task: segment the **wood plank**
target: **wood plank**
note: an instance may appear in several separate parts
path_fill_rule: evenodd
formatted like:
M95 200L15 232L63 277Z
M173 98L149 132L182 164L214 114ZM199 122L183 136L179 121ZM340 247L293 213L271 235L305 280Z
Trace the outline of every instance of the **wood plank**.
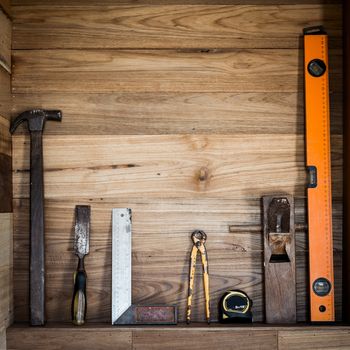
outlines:
M110 349L110 342L114 341L114 348L130 349L132 341L135 349L141 348L164 349L161 345L162 340L165 347L170 344L171 349L189 348L182 342L186 341L193 349L211 349L216 338L215 348L221 345L218 339L223 339L222 345L225 345L225 349L230 348L233 339L237 340L237 349L276 349L278 333L304 332L303 330L314 334L313 338L316 342L322 339L323 334L330 332L334 338L338 335L346 335L349 331L349 327L313 327L306 325L291 327L272 327L262 326L232 327L217 325L204 326L199 324L189 326L181 325L170 327L113 327L101 324L82 327L72 327L68 325L60 325L56 324L41 328L31 328L17 325L10 328L8 334L9 350L26 349L44 349L44 340L50 345L50 349L59 350L67 348L67 344L72 344L71 349L77 349L78 343L86 349ZM63 335L65 331L68 335L67 340ZM98 339L92 339L95 333ZM260 344L253 339L260 339ZM150 347L153 340L155 347ZM331 346L327 349L336 349ZM201 342L202 337L205 342ZM170 343L171 339L175 343ZM320 337L317 336L320 331Z
M0 329L8 327L12 321L13 314L12 313L12 290L13 286L12 277L12 252L13 248L12 241L12 213L0 213Z
M11 141L11 135L9 131L10 125L10 121L6 119L0 115L0 154L5 154L3 155L11 156L12 153L11 148L12 148Z
M143 4L150 5L170 5L168 4L178 5L182 3L181 1L177 0L84 0L84 6L117 5L115 4L122 5ZM82 6L81 0L11 0L12 5L17 6L23 5L30 6L40 5L61 6ZM340 4L342 0L249 0L249 4L255 4L259 5L264 4L287 4L291 5L296 4ZM239 4L243 5L247 3L245 0L188 0L185 4L192 5L226 5Z
M11 152L12 154L11 145L11 136L9 132L9 121L6 119L0 116L0 199L1 197L0 206L0 213L7 213L12 211L12 163Z
M45 127L45 135L100 135L107 134L111 135L176 134L199 134L204 133L227 134L303 134L305 129L304 120L304 98L303 93L194 93L157 93L75 94L65 94L61 93L49 94L16 94L13 100L13 116L33 107L37 108L62 109L64 116L59 126L53 123L47 123ZM331 99L332 133L342 134L343 129L342 98L341 94L332 94ZM16 134L28 133L27 127L23 125L16 130Z
M184 4L182 5L137 5L86 7L36 6L29 10L27 6L14 8L14 34L13 45L14 49L109 48L219 48L299 48L302 28L323 24L331 38L330 47L341 47L342 9L341 4L331 5L193 5Z
M305 194L306 178L304 156L304 141L302 136L286 135L231 135L166 135L150 136L82 136L78 138L74 136L45 136L44 143L45 198L113 198L123 195L136 198L144 196L151 198L242 198L257 197L270 192L285 192L300 196ZM24 136L13 136L13 176L14 198L23 198L29 196L29 139ZM332 140L333 152L333 195L340 197L342 192L342 161L341 154L342 136L334 136Z
M54 92L67 93L77 92L81 93L130 92L276 92L293 92L302 91L303 86L301 57L303 52L295 49L276 50L272 49L262 49L260 50L235 50L231 51L209 50L190 51L146 50L38 50L13 50L13 57L14 63L12 85L14 93L29 93ZM342 91L341 51L337 50L331 52L332 78L330 82L331 91Z
M12 167L12 161L10 157L0 152L0 196L1 200L0 203L0 213L7 213L12 211L12 177L11 173Z
M21 328L19 336L18 329L12 328L8 329L7 336L8 350L31 350L35 348L37 350L64 350L68 347L72 350L79 350L83 349L90 350L124 350L131 349L132 343L132 335L131 331L124 331L119 328L117 332L112 329L105 330L100 328L93 329L79 327L75 328L57 328L53 329L41 328Z
M264 253L265 309L265 315L266 323L274 324L283 323L296 323L297 314L296 291L296 268L295 257L296 253L295 210L294 197L287 195L281 195L279 196L271 195L262 197L263 215L262 223L263 229ZM278 215L282 215L279 222ZM276 257L280 257L285 259L276 259Z
M119 197L119 199L100 200L100 198L90 199L84 203L91 203L95 211L95 226L98 231L108 231L110 223L110 210L116 202L121 207L130 204L136 211L134 216L133 232L146 236L150 246L144 247L141 240L135 240L133 246L139 249L147 250L151 254L157 253L157 249L152 249L152 242L156 244L160 236L170 239L171 235L182 236L183 240L187 240L187 233L199 228L205 223L206 230L215 236L215 249L242 252L262 252L261 217L260 198L250 199L197 199L193 200L173 199L161 199L155 201L151 199L134 199ZM67 201L58 199L59 200L47 200L46 210L57 211L61 214L52 225L57 233L69 230L73 217L74 203L80 202L78 198ZM342 200L333 200L333 212L334 250L337 254L342 251ZM305 223L305 197L296 198L296 223ZM24 218L28 216L29 210L29 203L27 199L14 200L18 218ZM298 252L308 251L306 232L297 232L296 245ZM16 221L16 229L19 233L27 230L26 222ZM182 242L173 241L172 246L175 250L180 250L184 247ZM232 232L228 229L234 225L238 229ZM157 221L149 219L152 215L157 217Z
M11 44L12 28L12 24L10 20L0 8L0 29L1 27L0 36L0 64L3 68L9 72L11 72Z
M6 350L7 349L6 342L6 328L2 327L0 327L0 349Z
M319 329L316 331L303 330L293 331L278 331L278 343L279 349L290 350L306 350L311 349L319 350L323 349L332 350L350 349L350 330L339 330L335 329L331 330L325 330Z
M217 329L214 332L209 329L203 329L199 332L195 330L184 332L181 330L167 331L165 330L133 331L133 350L146 350L150 349L154 350L167 348L177 350L186 350L191 349L195 350L210 349L216 349L221 350L231 349L234 343L234 349L241 350L271 350L278 349L278 345L277 332L273 331L257 330L252 331L232 328L230 331Z
M263 295L263 265L261 232L232 234L228 229L230 223L246 223L249 230L249 223L260 224L260 199L203 199L189 200L164 198L155 200L117 196L119 197L108 200L97 199L84 201L73 199L69 201L59 200L46 200L46 266L49 283L47 285L47 313L49 321L70 321L70 302L73 288L72 275L76 268L76 258L73 252L73 238L74 208L77 203L91 205L92 215L91 226L90 254L86 259L88 307L87 318L89 322L109 322L111 317L110 295L111 291L111 208L130 206L133 210L133 302L148 304L166 303L179 305L179 319L185 321L188 272L188 260L191 247L190 234L194 229L203 228L208 234L207 248L209 257L213 319L217 317L216 303L226 289L237 288L246 291L254 300L254 321L262 321L264 308ZM29 204L28 200L15 200L14 241L15 321L27 321L28 317ZM297 289L298 321L307 320L307 282L306 245L297 243ZM193 320L204 321L203 297L200 276L198 272L193 306ZM341 248L335 255L337 319L341 319ZM297 200L297 220L304 218L302 210L303 197ZM171 252L164 249L164 241L171 241L172 247ZM342 237L339 227L335 237ZM334 209L341 208L341 201ZM299 235L302 242L306 239ZM151 220L156 215L158 220Z
M11 77L8 73L4 68L0 66L0 115L9 119L10 118L11 108Z

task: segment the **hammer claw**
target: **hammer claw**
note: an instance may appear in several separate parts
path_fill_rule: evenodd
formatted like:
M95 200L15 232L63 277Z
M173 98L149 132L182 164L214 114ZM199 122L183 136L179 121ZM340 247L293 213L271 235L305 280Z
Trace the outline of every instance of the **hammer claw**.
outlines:
M62 117L62 112L59 110L47 110L45 111L47 116L46 119L49 120L57 121L61 121Z

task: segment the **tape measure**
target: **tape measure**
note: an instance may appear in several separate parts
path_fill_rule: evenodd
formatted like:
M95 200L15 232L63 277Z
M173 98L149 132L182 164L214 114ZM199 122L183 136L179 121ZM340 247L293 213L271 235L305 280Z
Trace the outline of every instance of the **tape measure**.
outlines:
M308 198L309 261L311 321L320 322L327 322L334 321L334 282L333 259L332 223L330 140L329 92L328 71L328 38L322 27L304 28L304 55L305 93L306 137L307 166L309 173Z
M219 305L219 321L222 323L252 323L252 315L251 308L253 303L251 299L244 292L237 290L230 290L225 293L220 300Z

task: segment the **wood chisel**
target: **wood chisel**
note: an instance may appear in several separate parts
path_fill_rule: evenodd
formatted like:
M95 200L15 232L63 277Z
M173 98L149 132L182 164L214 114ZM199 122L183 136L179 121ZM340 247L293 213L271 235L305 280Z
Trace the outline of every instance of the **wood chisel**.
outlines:
M83 325L85 322L87 308L86 287L87 276L85 271L84 262L84 258L89 252L90 221L90 206L75 206L75 235L73 248L75 253L79 258L77 270L74 275L74 289L71 312L72 312L72 320L75 325Z

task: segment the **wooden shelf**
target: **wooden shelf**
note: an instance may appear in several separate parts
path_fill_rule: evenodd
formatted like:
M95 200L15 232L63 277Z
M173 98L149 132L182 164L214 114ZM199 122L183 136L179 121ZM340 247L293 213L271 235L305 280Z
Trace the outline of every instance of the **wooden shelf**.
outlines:
M188 325L180 323L176 326L114 326L101 323L97 324L91 324L81 327L76 327L69 324L49 324L44 327L33 328L25 324L15 324L7 330L8 350L24 349L34 349L38 350L51 348L55 350L72 349L114 349L201 349L205 348L218 350L223 349L227 350L233 347L238 350L243 349L275 350L282 349L293 349L302 350L319 348L326 349L349 349L350 343L350 326L341 324L316 326L307 324L287 325L288 326L259 324L247 325L228 325L196 323Z
M69 322L49 322L43 327L33 327L28 325L30 324L23 322L15 322L10 328L13 330L23 330L28 329L38 331L42 331L56 329L67 329L76 331L103 330L132 330L130 331L139 330L166 330L173 329L177 330L181 329L183 331L187 330L191 331L195 329L220 330L230 330L234 329L241 330L248 330L252 331L259 330L296 330L305 329L309 330L340 329L350 330L350 324L338 322L337 323L321 324L315 324L302 322L294 324L268 324L260 322L255 322L251 324L223 324L215 322L208 324L204 322L193 322L189 324L180 321L177 325L141 325L125 326L121 325L117 326L113 326L109 323L99 322L98 323L90 322L82 326L75 326Z

